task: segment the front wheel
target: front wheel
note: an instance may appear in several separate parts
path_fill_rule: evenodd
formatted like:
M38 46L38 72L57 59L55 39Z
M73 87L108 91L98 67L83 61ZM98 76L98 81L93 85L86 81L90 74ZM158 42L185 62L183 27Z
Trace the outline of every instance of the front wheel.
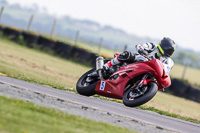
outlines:
M139 92L137 90L131 89L126 90L123 97L123 101L124 105L128 106L129 107L134 107L139 106L147 102L153 98L156 94L158 90L158 85L154 82L150 82L146 85L148 86L144 86L140 89L142 90ZM142 93L140 92L143 91Z
M94 70L96 69L92 69L90 70L81 76L77 82L76 87L77 92L82 95L89 96L93 95L95 94L95 90L97 83L99 80L97 77L89 77L88 75L96 71Z

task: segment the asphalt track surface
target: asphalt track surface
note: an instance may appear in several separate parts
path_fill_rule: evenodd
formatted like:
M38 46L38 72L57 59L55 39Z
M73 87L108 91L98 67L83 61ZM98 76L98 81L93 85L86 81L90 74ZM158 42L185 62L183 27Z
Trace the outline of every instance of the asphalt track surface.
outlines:
M103 111L104 111L117 115L129 118L138 121L149 124L154 125L160 128L167 129L173 131L187 133L200 133L200 124L196 124L191 122L186 121L170 117L161 115L156 113L144 110L137 109L135 108L131 108L127 107L122 104L109 101L102 100L91 97L87 97L77 94L64 91L53 88L40 85L27 82L20 80L7 77L3 76L0 76L0 82L8 84L17 87L23 88L27 90L32 91L49 96L60 99L68 101L73 103L80 104L86 107L97 109Z

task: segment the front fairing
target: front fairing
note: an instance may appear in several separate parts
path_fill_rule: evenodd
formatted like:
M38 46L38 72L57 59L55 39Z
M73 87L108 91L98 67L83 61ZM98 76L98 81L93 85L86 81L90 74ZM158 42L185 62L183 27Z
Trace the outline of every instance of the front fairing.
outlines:
M171 80L169 74L169 66L167 66L161 62L161 61L157 59L154 59L149 62L150 63L149 65L153 68L155 72L154 71L154 75L157 81L158 87L159 90L167 87L171 85Z
M162 89L167 87L171 85L171 80L169 74L169 67L173 66L173 64L166 65L162 63L162 61L158 59L154 59L147 61L143 62L139 62L128 65L124 67L112 75L112 76L116 74L122 74L122 72L127 74L130 78L134 78L135 76L140 75L145 73L149 73L153 74L156 79L158 85L158 89Z

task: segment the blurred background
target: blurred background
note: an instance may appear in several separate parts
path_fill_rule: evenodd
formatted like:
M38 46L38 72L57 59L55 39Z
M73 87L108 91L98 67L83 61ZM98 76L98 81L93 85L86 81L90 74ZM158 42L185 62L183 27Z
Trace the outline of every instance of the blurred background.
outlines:
M6 25L20 28L21 29L28 30L43 34L49 35L62 40L69 41L74 43L81 42L88 44L92 46L96 45L98 46L91 49L96 52L101 52L101 47L105 47L114 51L110 56L117 51L122 51L126 49L134 51L134 46L137 44L141 44L147 42L153 42L158 43L164 37L171 37L178 45L176 51L173 57L176 63L183 64L187 63L189 65L196 68L200 68L200 44L200 18L199 14L200 10L200 1L196 0L179 0L175 1L171 0L163 0L165 1L153 0L150 1L146 0L137 1L127 0L123 1L123 0L114 1L110 0L99 0L95 1L91 0L65 0L67 1L59 0L55 1L41 0L31 0L27 1L19 0L0 0L1 10L1 14L0 23Z

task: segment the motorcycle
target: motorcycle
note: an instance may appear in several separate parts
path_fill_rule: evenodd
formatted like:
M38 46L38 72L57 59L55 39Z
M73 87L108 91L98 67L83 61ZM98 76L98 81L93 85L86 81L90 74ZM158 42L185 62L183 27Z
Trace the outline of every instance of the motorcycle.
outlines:
M76 87L78 93L82 95L89 96L96 94L107 97L112 98L119 99L123 100L123 105L130 107L135 107L144 104L150 100L156 95L157 91L162 89L171 85L171 82L169 74L169 66L163 64L161 60L157 59L150 59L141 55L137 55L137 59L134 63L128 64L125 63L121 65L116 65L111 68L112 72L105 76L109 77L105 79L103 75L104 71L103 67L104 61L103 57L97 57L96 62L96 69L94 68L90 70L81 76L77 82Z

